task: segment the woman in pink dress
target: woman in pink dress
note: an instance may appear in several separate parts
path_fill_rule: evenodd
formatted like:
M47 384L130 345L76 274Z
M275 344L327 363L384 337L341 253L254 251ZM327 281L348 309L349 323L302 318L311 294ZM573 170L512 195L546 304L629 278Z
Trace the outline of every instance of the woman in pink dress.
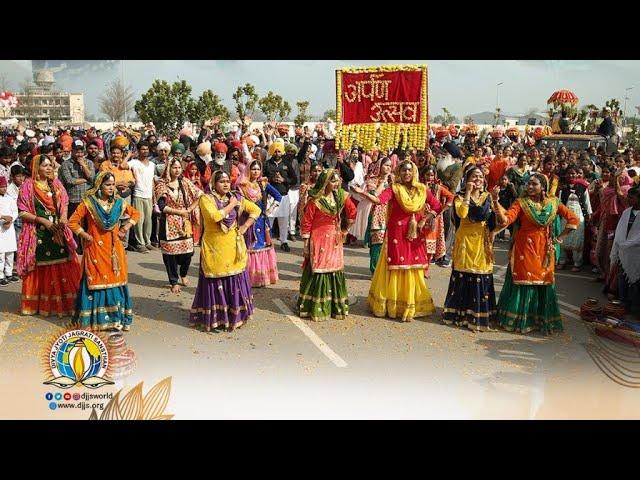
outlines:
M298 300L299 312L300 317L320 321L330 318L343 319L348 315L348 302L344 269L343 244L350 226L355 221L356 209L347 192L340 187L342 180L335 169L326 169L321 174L313 189L309 190L308 197L301 224L301 233L304 240L304 260Z

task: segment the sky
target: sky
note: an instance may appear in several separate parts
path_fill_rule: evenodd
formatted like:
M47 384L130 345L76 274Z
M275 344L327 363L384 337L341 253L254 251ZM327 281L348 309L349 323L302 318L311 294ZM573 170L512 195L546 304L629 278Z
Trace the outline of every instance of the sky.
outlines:
M556 90L568 89L576 93L582 105L592 103L602 107L607 99L618 98L623 106L626 88L635 87L628 92L627 111L629 117L638 111L634 107L640 105L640 61L622 60L395 60L340 61L319 60L128 60L123 62L125 82L132 87L136 98L149 89L154 79L163 79L171 82L184 79L193 87L193 95L197 97L204 89L212 89L228 108L233 106L232 95L238 85L253 84L261 96L271 90L285 98L293 107L292 116L296 114L295 102L307 99L310 103L309 112L315 116L335 107L335 69L349 66L372 66L384 64L427 64L429 73L429 111L432 116L440 114L443 106L461 119L468 114L496 110L496 91L498 87L498 103L504 114L526 113L533 108L544 111L548 97ZM49 66L63 66L56 74L57 88L74 93L85 93L86 113L100 116L98 100L108 83L121 73L121 62L116 60L82 61L50 60ZM17 90L24 79L31 76L31 60L0 60L0 72L11 89Z

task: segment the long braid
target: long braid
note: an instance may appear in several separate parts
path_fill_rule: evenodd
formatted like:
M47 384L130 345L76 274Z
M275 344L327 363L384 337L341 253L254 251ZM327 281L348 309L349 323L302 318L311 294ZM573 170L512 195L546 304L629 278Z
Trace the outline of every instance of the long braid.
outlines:
M56 211L58 218L62 215L61 208L59 208L57 200L56 192L53 184L53 180L47 178L47 183L50 190L52 194L52 198L54 206L56 209Z

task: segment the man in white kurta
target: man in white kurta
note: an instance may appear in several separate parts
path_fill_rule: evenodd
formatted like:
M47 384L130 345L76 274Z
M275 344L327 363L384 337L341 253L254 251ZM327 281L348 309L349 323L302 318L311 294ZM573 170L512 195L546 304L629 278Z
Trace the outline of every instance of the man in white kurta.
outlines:
M7 193L7 189L8 183L5 177L0 177L0 286L6 286L11 281L17 281L20 279L12 275L13 269L14 255L17 249L17 245L14 227L13 223L18 216L17 201Z

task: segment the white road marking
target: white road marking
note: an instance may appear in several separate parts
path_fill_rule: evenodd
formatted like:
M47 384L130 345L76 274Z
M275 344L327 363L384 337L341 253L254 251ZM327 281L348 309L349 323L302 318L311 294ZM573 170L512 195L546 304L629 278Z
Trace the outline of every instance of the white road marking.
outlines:
M580 311L580 308L575 306L572 304L568 303L558 300L558 304L571 309L575 311Z
M278 299L273 299L274 303L290 321L304 333L317 348L339 368L343 368L347 366L347 363L337 354L305 323L299 318L295 316L282 300Z
M0 324L0 345L2 344L4 337L8 330L9 326L11 322L9 321L1 321Z
M578 275L563 273L556 271L555 274L556 276L563 277L574 278L585 279L590 281L594 278L593 277L582 275Z

